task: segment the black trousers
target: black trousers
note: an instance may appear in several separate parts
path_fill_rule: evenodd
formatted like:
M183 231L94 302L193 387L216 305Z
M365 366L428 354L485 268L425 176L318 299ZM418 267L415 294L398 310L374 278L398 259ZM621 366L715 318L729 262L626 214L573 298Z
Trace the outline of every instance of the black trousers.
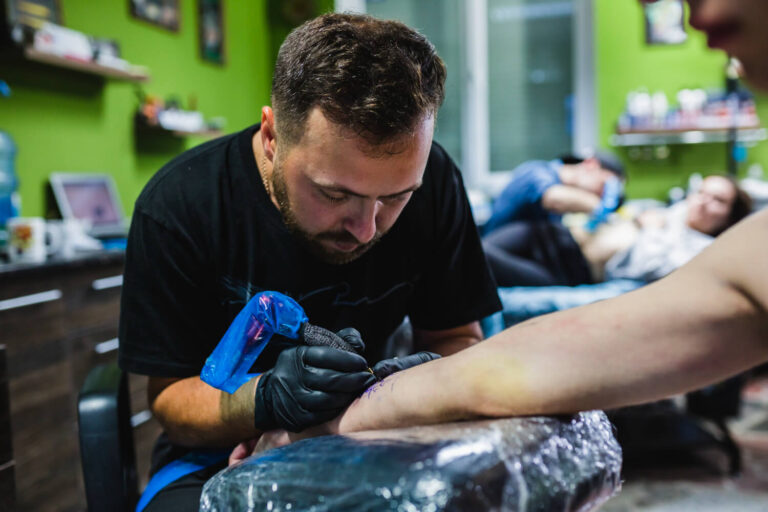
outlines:
M499 286L552 286L561 285L571 286L592 283L588 265L579 247L567 229L560 224L545 222L514 222L500 228L485 236L483 240L483 246L488 263Z
M227 459L221 462L195 472L183 477L167 486L152 499L144 510L147 512L158 512L162 511L171 512L197 512L200 507L200 498L204 484L219 471L227 466Z

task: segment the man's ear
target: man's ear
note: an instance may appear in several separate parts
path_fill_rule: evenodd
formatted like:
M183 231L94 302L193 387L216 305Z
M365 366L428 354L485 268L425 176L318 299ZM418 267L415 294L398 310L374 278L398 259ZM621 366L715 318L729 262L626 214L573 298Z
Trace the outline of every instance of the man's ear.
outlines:
M260 130L262 147L266 158L270 160L270 162L274 162L274 158L276 149L276 133L273 108L267 106L263 106L261 112L261 125Z

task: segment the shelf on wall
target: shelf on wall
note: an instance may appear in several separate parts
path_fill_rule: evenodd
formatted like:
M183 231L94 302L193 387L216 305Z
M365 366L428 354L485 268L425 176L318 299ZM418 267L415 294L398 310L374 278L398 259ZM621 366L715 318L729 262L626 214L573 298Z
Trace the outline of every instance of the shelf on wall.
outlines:
M133 71L127 71L111 67L101 65L95 62L89 62L66 58L51 53L39 51L27 46L22 53L27 60L86 73L120 80L136 82L143 82L149 80L150 76L146 73Z
M611 135L610 144L615 147L694 144L711 143L725 143L731 140L730 130L686 130L684 131L661 131L629 132ZM741 143L754 143L768 139L768 134L765 128L744 128L737 130L736 140Z
M172 130L164 128L159 125L152 125L148 124L143 116L137 114L135 117L136 126L143 131L152 132L157 132L172 135L176 137L186 137L190 136L208 138L214 138L222 136L223 134L222 130L210 129L194 131L178 130Z

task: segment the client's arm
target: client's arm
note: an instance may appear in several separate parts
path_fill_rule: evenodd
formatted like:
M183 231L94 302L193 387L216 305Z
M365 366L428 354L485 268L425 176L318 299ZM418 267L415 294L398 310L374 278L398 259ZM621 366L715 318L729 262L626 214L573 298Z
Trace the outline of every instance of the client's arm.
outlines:
M597 408L610 408L654 400L716 382L768 359L768 265L764 264L768 249L768 212L755 215L720 237L713 245L687 265L658 282L618 298L533 319L462 352L391 376L358 398L337 421L334 430L343 432L442 422L477 416L503 416L560 413Z

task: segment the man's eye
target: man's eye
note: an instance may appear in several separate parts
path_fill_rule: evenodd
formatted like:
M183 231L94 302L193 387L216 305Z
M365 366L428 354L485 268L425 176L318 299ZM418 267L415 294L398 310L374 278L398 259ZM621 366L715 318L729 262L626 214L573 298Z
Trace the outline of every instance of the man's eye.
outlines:
M382 198L381 201L386 204L397 204L409 199L412 193L408 192L409 193L402 194L395 196L391 196Z
M322 191L321 192L321 196L328 201L333 203L337 203L342 202L347 199L347 196L343 194L339 195L335 194L330 194L326 192Z

